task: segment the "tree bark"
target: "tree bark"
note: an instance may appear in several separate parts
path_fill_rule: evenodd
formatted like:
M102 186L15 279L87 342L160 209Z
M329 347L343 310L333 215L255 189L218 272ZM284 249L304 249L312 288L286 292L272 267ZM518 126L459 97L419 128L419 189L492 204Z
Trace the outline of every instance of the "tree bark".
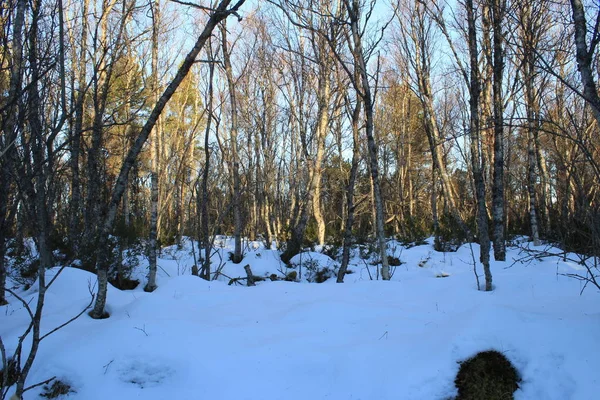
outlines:
M470 146L471 152L471 160L476 189L477 209L477 221L480 245L480 261L483 265L486 284L485 285L485 291L492 291L492 276L489 263L490 242L488 234L488 225L485 192L485 184L481 167L481 156L480 149L481 145L479 111L479 106L481 89L480 82L478 62L477 36L475 14L473 0L466 0L465 4L467 15L468 30L467 34L470 64L469 85L469 91L470 123L469 127L471 142Z
M520 36L522 51L523 75L525 95L525 105L527 122L528 180L527 188L529 197L529 216L531 232L531 236L534 246L540 246L539 217L536 205L536 186L537 178L536 167L538 162L536 149L537 145L536 140L538 137L539 120L537 102L539 98L539 94L536 95L534 86L536 69L535 64L535 54L537 54L537 36L539 32L533 30L538 26L534 21L534 17L529 2L525 2L520 5L519 16L521 23L521 29ZM544 195L545 186L542 190L542 197Z
M528 121L528 128L527 132L528 140L528 182L529 206L529 215L531 232L531 236L534 246L538 246L541 245L538 224L538 218L536 206L536 193L535 189L536 183L536 167L535 146L532 129L532 122Z
M149 269L147 281L144 291L151 292L157 288L156 280L157 268L157 228L159 192L159 184L158 180L159 170L160 138L160 130L161 126L159 115L159 120L153 130L154 135L151 139L151 192L149 247L148 251ZM151 71L152 89L155 103L158 102L159 96L158 48L158 41L159 29L161 21L160 16L160 0L155 0L151 6L152 18Z
M505 261L506 257L505 238L505 224L504 209L505 205L504 186L504 121L503 117L504 109L504 102L502 94L502 88L504 65L504 35L502 31L504 20L506 4L506 0L491 0L491 7L493 18L493 98L494 120L494 167L492 197L492 202L494 257L496 261Z
M587 25L585 11L581 0L570 0L574 27L574 31L576 51L576 59L578 68L583 86L583 92L584 98L589 105L596 122L600 127L600 98L594 77L593 66L594 61L593 56L599 40L600 18L600 12L597 12L595 27L592 36L592 44L588 50L587 37Z
M337 283L342 283L348 267L350 256L350 249L352 245L352 234L354 219L354 210L355 212L354 198L355 184L358 170L359 160L359 145L360 141L359 134L360 114L362 106L360 98L356 100L352 116L353 148L351 167L348 185L346 189L346 208L347 212L343 239L342 260L337 276Z
M0 305L6 304L6 267L4 259L6 248L6 240L12 221L10 217L10 189L13 181L15 157L13 151L16 141L19 122L18 117L18 105L22 85L23 43L23 31L27 1L23 0L17 0L16 11L13 23L12 52L12 62L10 74L6 113L2 119L4 123L2 127L3 133L0 137Z
M230 130L232 159L231 164L233 179L233 200L234 234L234 251L232 261L239 264L242 260L242 249L241 238L243 230L241 212L241 190L240 185L238 143L238 111L236 99L236 91L230 58L230 52L228 48L226 21L223 21L220 26L221 30L222 42L223 64L225 70L230 100L231 114L231 125Z
M69 231L70 245L72 250L75 254L79 251L79 246L81 230L81 202L82 198L81 189L81 180L79 164L80 160L81 139L83 130L84 106L84 101L87 90L87 72L86 63L87 57L88 15L89 0L84 0L82 4L82 12L81 31L79 57L77 64L78 71L77 76L77 81L78 89L75 98L74 123L71 129L69 166L71 170L71 196L69 224Z
M323 216L321 203L322 189L322 169L325 150L325 143L329 122L329 103L331 98L330 89L330 80L329 76L330 64L327 59L328 55L323 55L320 60L321 64L319 77L318 100L319 104L318 109L319 118L317 132L317 151L315 160L312 192L313 214L317 223L317 233L318 243L321 247L325 244L326 224ZM324 42L321 47L326 48Z
M201 202L200 206L201 220L201 232L199 236L202 240L204 247L204 251L203 264L201 270L200 277L209 281L211 278L210 258L212 247L209 235L209 221L208 204L209 200L208 183L210 164L209 136L212 125L213 113L213 83L215 66L211 40L209 39L207 43L207 52L209 64L208 90L207 97L208 99L206 109L207 119L204 138L204 154L205 160L201 183Z
M468 236L472 236L470 230L460 214L456 204L455 193L444 159L442 145L444 136L440 131L435 115L434 98L431 82L431 61L430 56L432 49L430 31L431 19L428 19L424 6L417 2L407 7L411 7L405 20L400 20L404 38L403 46L409 63L414 71L416 83L416 91L423 109L423 125L428 139L432 162L432 174L434 186L436 176L440 178L442 192L449 213L461 229ZM437 200L436 192L434 187L431 200L434 219L434 232L438 232L435 228L438 224L436 204ZM410 54L412 50L415 54Z
M51 226L48 209L52 206L46 203L47 195L47 182L50 170L44 168L44 163L49 163L54 154L45 154L48 144L45 136L40 112L41 102L38 85L40 77L37 50L38 23L40 15L41 0L34 0L32 4L32 13L29 34L29 66L32 82L27 89L28 95L27 102L28 112L27 117L31 134L30 139L33 158L33 176L20 176L23 180L22 185L30 213L37 221L37 244L39 253L38 280L38 288L36 309L31 321L31 342L28 355L22 367L16 383L16 395L21 399L24 391L26 380L37 354L41 337L41 321L46 289L45 276L46 270L52 266L52 253L49 243L49 237ZM24 158L23 163L28 162Z
M374 137L374 101L370 85L367 67L367 61L364 53L360 27L359 25L361 20L360 11L360 4L358 0L345 0L345 4L348 14L352 40L353 44L353 52L354 63L360 76L360 82L355 82L355 86L357 93L361 98L365 115L365 131L367 138L367 144L369 160L369 167L371 179L373 200L375 212L375 232L378 244L381 261L381 275L383 280L390 280L391 276L388 262L385 235L384 223L385 219L384 214L383 201L379 173L377 144Z

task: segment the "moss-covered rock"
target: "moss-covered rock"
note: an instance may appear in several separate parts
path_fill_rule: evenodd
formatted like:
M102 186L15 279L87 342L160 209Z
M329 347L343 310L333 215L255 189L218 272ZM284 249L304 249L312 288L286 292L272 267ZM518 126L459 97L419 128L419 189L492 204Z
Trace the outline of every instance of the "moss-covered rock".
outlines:
M460 363L461 365L455 380L455 384L458 390L458 395L455 400L511 400L515 391L519 388L519 384L521 380L517 371L508 359L500 352L493 350L481 352L470 358Z

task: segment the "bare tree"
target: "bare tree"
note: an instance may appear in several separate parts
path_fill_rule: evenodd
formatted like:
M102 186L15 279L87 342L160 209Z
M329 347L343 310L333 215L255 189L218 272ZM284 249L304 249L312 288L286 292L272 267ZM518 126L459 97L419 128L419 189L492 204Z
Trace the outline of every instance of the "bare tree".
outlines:
M412 89L418 97L421 103L424 115L423 121L424 129L427 135L432 161L433 184L435 185L435 177L439 176L444 197L448 211L460 228L469 236L470 230L460 214L456 204L455 193L444 159L443 143L445 142L445 136L440 130L434 106L434 93L431 83L431 68L433 53L432 48L434 44L433 31L434 22L426 11L426 7L420 1L402 3L397 14L401 32L400 44L405 62L410 66L413 85ZM434 190L432 194L432 209L435 211L437 201ZM434 211L434 221L438 219ZM433 233L438 234L437 229Z
M233 179L233 207L234 229L234 251L232 261L239 264L242 260L242 235L243 231L241 209L240 167L239 155L238 130L238 108L236 92L236 85L233 76L231 61L231 51L228 47L226 20L220 24L221 38L221 47L223 59L223 65L227 81L230 104L230 119L231 123L230 130L230 138L231 154L230 167Z
M27 2L23 0L18 0L16 4L15 16L13 21L12 51L12 55L7 101L2 103L2 129L3 133L0 137L0 305L6 304L6 269L5 262L6 240L14 214L11 208L10 188L12 184L15 160L14 155L14 148L17 139L19 120L19 106L22 87L23 61L23 31Z
M160 146L161 127L160 117L153 130L153 136L150 143L151 149L151 197L149 247L148 252L149 267L148 280L144 290L148 292L154 291L157 287L156 281L157 267L157 239L158 217L159 186L158 177ZM161 12L160 0L155 0L150 6L152 18L151 62L152 93L154 102L158 102L160 89L159 82L158 59L159 33L159 29L161 22L160 14Z
M506 257L505 238L505 223L504 210L505 204L504 185L504 101L502 93L503 89L504 59L504 37L503 26L505 22L506 6L506 0L490 0L490 8L492 15L493 43L493 103L494 125L494 166L492 196L493 235L494 251L495 260L504 261Z
M98 287L98 293L94 307L90 314L95 319L107 317L105 310L108 277L109 258L108 237L111 231L122 196L126 188L128 175L142 148L165 106L188 73L215 27L223 20L232 14L236 14L246 0L240 0L231 6L231 0L222 0L214 9L210 9L210 13L206 24L193 47L187 55L175 75L158 100L136 139L123 164L112 192L107 214L99 233L97 263Z
M378 150L374 135L374 113L375 99L367 67L370 55L374 49L364 49L364 37L366 30L360 23L368 24L373 11L358 0L344 0L344 5L347 16L347 21L350 30L347 44L352 54L352 65L358 72L359 80L355 79L356 75L349 70L347 65L343 63L357 95L362 100L365 118L365 131L367 138L367 146L369 158L369 165L375 213L375 231L381 259L381 273L382 279L387 280L391 278L387 255L384 224L384 207L380 181L378 161ZM374 7L373 3L368 7Z
M588 27L586 19L586 14L582 0L570 0L574 29L577 65L583 86L583 96L590 107L593 115L598 125L600 125L600 98L594 77L593 66L594 54L600 40L600 11L596 10L596 17L589 44L587 40Z
M543 214L545 222L548 217L547 202L548 184L547 171L540 146L539 139L541 124L540 106L542 93L543 80L538 78L540 74L538 67L539 63L538 56L540 49L540 42L545 32L547 23L548 5L546 1L523 1L516 6L516 17L519 28L518 35L519 45L517 49L524 87L527 137L528 170L529 217L531 229L531 237L535 246L540 246L540 232L539 223ZM536 191L538 175L541 179L541 187L539 208L536 201ZM546 221L546 230L550 224Z
M78 88L73 87L75 102L74 118L71 123L70 132L70 153L69 164L71 171L71 207L69 225L69 239L71 248L75 253L79 250L81 227L81 201L82 197L81 188L80 158L81 140L83 128L84 110L85 106L84 101L88 89L87 78L87 64L88 20L89 0L84 0L81 5L81 25L79 53L75 57L76 51L75 43L72 44L73 54L73 59L77 61L77 71L72 73L78 75L73 80L77 82Z
M468 128L470 141L471 167L472 167L477 210L477 223L480 247L480 261L483 265L486 283L485 289L490 292L493 288L491 271L489 262L490 244L488 229L488 216L486 204L486 190L483 171L483 164L480 113L481 79L478 59L479 55L477 31L477 10L473 0L466 0L464 6L467 21L466 36L468 55L468 68L463 62L459 55L443 16L443 10L437 2L433 2L427 9L438 25L447 41L459 71L467 86L469 95L469 124ZM470 235L469 240L474 239Z
M342 283L347 270L350 258L350 251L352 244L352 232L354 223L355 205L354 196L355 198L355 188L360 158L359 157L359 150L360 138L359 136L362 106L360 98L357 98L354 105L351 118L353 142L352 156L350 173L346 190L346 219L343 239L342 258L341 264L337 276L337 283ZM349 99L346 99L347 104L350 104ZM359 72L355 69L355 73ZM354 79L358 79L357 75Z
M479 112L479 98L481 91L478 62L477 38L475 8L472 0L466 0L465 5L467 16L467 34L469 57L469 97L470 118L469 129L471 142L470 146L471 150L471 161L476 190L477 206L477 217L480 246L480 262L483 264L486 284L485 287L486 291L492 291L492 276L489 263L490 242L488 234L488 218L485 199L485 185L481 165L482 159L480 151L481 146ZM466 72L464 69L463 74L466 78Z
M198 203L199 213L201 217L201 224L199 237L202 241L204 246L204 251L203 262L200 275L204 280L210 280L211 276L210 259L211 257L212 243L210 239L208 203L209 203L209 192L208 187L209 173L211 166L210 159L211 155L209 141L209 136L214 116L213 113L213 104L214 90L213 85L215 66L215 61L213 52L211 38L208 39L206 49L209 72L208 77L206 110L207 118L204 137L204 162L198 197Z

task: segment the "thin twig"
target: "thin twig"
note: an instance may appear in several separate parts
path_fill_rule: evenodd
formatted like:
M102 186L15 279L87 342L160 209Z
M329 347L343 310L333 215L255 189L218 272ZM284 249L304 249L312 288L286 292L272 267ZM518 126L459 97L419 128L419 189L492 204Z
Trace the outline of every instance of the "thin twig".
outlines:
M23 393L27 391L35 388L46 384L56 379L56 376L53 376L53 377L41 382L35 384L23 389Z

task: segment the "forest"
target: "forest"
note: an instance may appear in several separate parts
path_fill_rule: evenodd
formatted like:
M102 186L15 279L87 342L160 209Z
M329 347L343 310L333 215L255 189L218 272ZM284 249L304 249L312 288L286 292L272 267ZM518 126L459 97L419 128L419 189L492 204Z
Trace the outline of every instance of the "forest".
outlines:
M367 265L368 279L390 280L404 260L390 248L392 242L407 248L427 243L439 254L455 253L470 247L468 258L479 291L494 291L496 267L511 264L511 248L522 247L535 261L554 256L575 257L580 269L563 274L589 290L600 290L600 56L600 8L597 0L214 0L5 0L0 9L0 305L21 304L31 317L26 333L9 348L19 355L15 398L22 398L41 340L47 336L40 323L46 293L57 278L49 271L75 268L96 275L87 308L70 316L88 315L93 320L112 318L109 291L139 288L149 293L158 289L165 249L186 249L193 256L187 273L209 281L251 284L265 279L247 261L253 245L275 253L281 266L270 280L301 280L288 271L300 253L321 251L337 261L336 268L316 279L342 281L356 271L356 249L372 252L373 269ZM9 380L0 373L0 399L8 398ZM37 287L34 302L25 300L20 288ZM0 336L3 372L9 370L9 356ZM239 265L238 276L227 276L224 264ZM26 342L32 349L20 359ZM144 275L134 273L142 263Z

